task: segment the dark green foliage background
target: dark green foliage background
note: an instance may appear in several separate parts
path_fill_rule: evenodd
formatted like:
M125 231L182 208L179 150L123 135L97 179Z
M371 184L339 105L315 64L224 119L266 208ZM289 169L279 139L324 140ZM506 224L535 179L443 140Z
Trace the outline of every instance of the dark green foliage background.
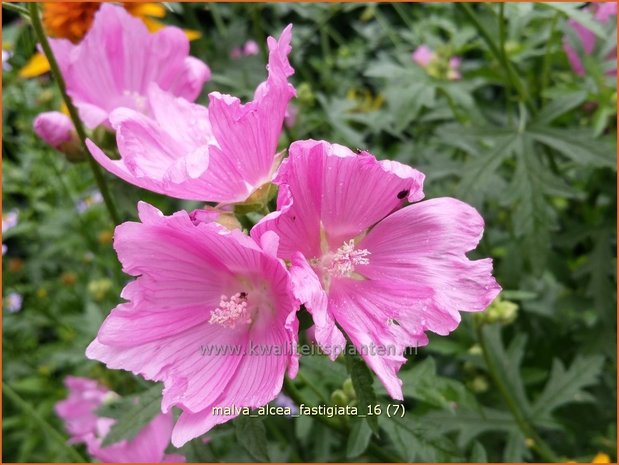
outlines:
M429 346L419 350L402 370L407 413L402 420L381 415L376 426L357 419L339 419L335 429L312 418L269 417L259 422L241 419L213 429L208 445L196 439L183 449L189 461L385 461L542 461L495 381L499 380L520 413L562 460L590 461L598 451L616 458L616 92L614 78L605 76L604 59L616 42L616 25L598 26L598 49L587 61L585 78L571 72L561 45L569 16L589 20L579 4L388 4L171 4L165 21L202 31L202 38L192 43L193 54L207 61L214 73L200 100L213 89L248 99L264 76L265 54L232 60L228 52L251 38L263 46L266 35L277 35L288 22L294 23L292 60L299 112L296 125L282 135L282 149L295 139L325 139L413 165L427 174L426 197L453 196L473 204L486 220L486 232L475 257L492 256L504 298L520 305L515 322L484 324L465 313L461 326L450 337L432 337ZM95 377L125 397L146 391L152 385L123 372L110 371L83 356L106 313L119 302L119 291L126 282L108 238L113 228L102 204L77 215L75 204L95 188L88 165L72 164L40 142L32 132L32 120L39 112L59 109L60 97L49 76L23 81L16 72L34 51L35 41L29 24L4 10L3 46L13 48L12 71L3 71L3 211L19 208L20 223L2 238L9 250L3 258L3 296L15 291L24 294L23 310L12 315L3 309L3 382L16 396L3 396L3 460L10 461L72 461L60 420L53 413L53 404L66 395L61 381L68 374ZM301 360L301 375L291 386L313 404L328 402L349 376L345 365L314 356ZM135 219L138 198L154 203L166 213L199 205L160 197L106 176L124 220ZM411 62L410 53L424 42L442 54L463 56L461 81L450 81L431 76ZM389 403L377 380L372 381L379 404ZM483 334L487 358L481 356L479 334Z

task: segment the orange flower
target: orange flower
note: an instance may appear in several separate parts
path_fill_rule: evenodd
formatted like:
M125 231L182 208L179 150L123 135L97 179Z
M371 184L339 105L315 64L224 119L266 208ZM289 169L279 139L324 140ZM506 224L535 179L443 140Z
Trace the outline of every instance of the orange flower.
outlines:
M51 2L43 4L43 23L46 31L49 36L55 38L65 38L74 43L79 42L84 36L91 26L95 13L100 8L100 3L92 2Z

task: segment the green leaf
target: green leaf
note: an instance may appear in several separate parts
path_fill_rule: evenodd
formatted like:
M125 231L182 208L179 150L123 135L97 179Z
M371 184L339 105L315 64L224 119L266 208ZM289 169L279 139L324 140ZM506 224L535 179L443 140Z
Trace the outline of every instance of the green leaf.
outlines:
M465 447L474 439L482 434L490 432L498 432L511 433L515 431L519 431L518 427L510 413L506 411L483 407L479 409L471 409L467 408L459 409L453 412L445 411L433 411L424 416L424 422L438 433L446 434L454 431L457 435L457 444L461 447Z
M459 408L462 406L475 406L476 402L464 385L458 381L453 379L438 376L436 373L436 365L433 357L429 357L421 361L414 364L412 369L400 372L400 377L403 382L403 387L404 395L415 399L437 408L450 409Z
M472 448L470 459L471 462L476 463L484 463L488 462L488 459L486 451L482 444L478 441L475 441Z
M426 462L449 461L463 461L463 455L446 435L432 421L426 422L427 416L419 417L408 414L404 418L394 417L390 418L384 414L380 416L380 426L386 433L398 453L402 458L404 462ZM383 404L383 411L387 409L387 404Z
M372 430L369 426L367 421L365 421L361 418L356 418L352 420L353 424L347 441L346 450L346 457L350 459L354 458L362 454L366 449L370 441Z
M524 355L527 337L521 333L517 334L512 340L507 348L504 347L501 336L501 325L497 324L485 325L482 329L487 348L487 354L498 371L499 378L503 380L512 397L517 403L520 410L526 415L528 415L530 408L522 378L520 368Z
M351 378L358 402L359 415L366 415L367 422L374 432L378 432L378 421L375 415L368 415L368 406L372 406L377 404L377 398L372 385L373 381L371 372L365 363L358 354L352 355L347 353L346 359L347 363L347 368Z
M530 451L526 444L526 439L520 430L515 430L508 434L507 442L503 454L503 462L522 462L526 459L530 459Z
M517 138L516 134L512 134L497 141L493 149L473 158L463 167L459 190L462 196L466 200L470 200L474 192L482 190L488 183L491 177L506 159L511 156L514 150Z
M524 137L519 137L517 148L517 164L507 200L513 207L512 223L515 236L524 239L523 243L529 250L528 258L536 271L542 270L546 260L551 229L555 226L555 214L545 197L546 182L541 176L550 177L538 158L540 154L533 152L532 144Z
M132 406L124 411L126 412L119 416L116 423L112 426L102 443L102 448L123 440L132 440L155 416L161 412L161 402L162 388L160 384L157 384L146 391L137 396L133 397Z
M578 355L567 370L559 359L554 360L549 380L540 395L532 406L532 418L546 418L556 409L568 403L594 401L593 397L583 389L596 383L597 379L601 372L604 360L604 356L596 355L584 356Z
M261 418L254 418L245 415L241 415L234 420L235 430L235 434L237 441L248 453L252 458L259 462L270 462L267 445L266 428Z
M583 90L576 90L562 95L558 97L546 104L533 121L533 125L543 126L549 124L559 117L584 103L587 97L587 92Z
M546 127L542 126L532 126L527 129L527 133L536 141L542 144L550 147L556 150L573 161L582 165L589 165L599 167L611 167L616 169L616 160L615 151L612 146L604 141L594 138L590 129L579 129L571 128L567 129Z

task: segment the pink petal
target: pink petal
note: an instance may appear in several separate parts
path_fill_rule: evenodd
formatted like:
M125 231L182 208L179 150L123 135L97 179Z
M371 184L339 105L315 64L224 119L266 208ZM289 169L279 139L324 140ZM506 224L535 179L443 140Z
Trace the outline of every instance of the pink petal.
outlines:
M64 421L66 429L70 435L70 443L82 443L89 435L95 434L96 428L97 418L94 411L100 406L110 391L105 387L94 380L86 378L67 376L63 382L69 391L69 397L55 404L55 411L60 418Z
M112 463L158 463L163 461L166 456L164 452L170 442L173 421L172 414L168 413L157 416L131 440L125 440L115 444L110 445L104 448L100 447L101 441L99 438L91 438L88 442L88 452L95 458L103 462ZM180 455L175 456L184 462L184 456Z
M326 293L322 288L322 284L301 253L297 252L292 258L292 264L290 271L294 294L297 298L307 309L311 314L315 325L314 336L316 340L324 352L328 355L331 360L335 360L339 354L343 352L346 344L346 340L341 332L337 327L335 323L335 319L328 305L328 297Z
M396 209L401 207L407 199L417 200L423 197L422 188L424 175L409 167L393 161L377 161L371 154L364 152L357 155L345 147L321 141L308 140L293 143L290 148L290 157L282 164L275 180L275 184L288 187L279 195L278 206L288 199L294 199L284 214L265 218L251 233L256 237L269 228L275 230L280 237L280 255L287 259L298 250L308 258L321 256L321 226L328 244L335 250L345 241L353 238Z
M420 347L426 345L428 341L425 331L432 331L441 335L446 335L458 326L460 319L458 313L452 314L434 304L435 290L423 283L419 284L414 281L397 281L368 279L335 279L332 285L329 297L329 309L368 365L377 375L390 395L396 399L402 399L401 383L396 374L407 359L402 355L407 347Z
M434 302L436 306L457 318L457 311L480 311L485 309L501 290L492 275L492 261L488 259L470 261L465 254L476 247L483 233L483 220L474 208L458 200L449 198L438 198L411 205L389 216L374 227L360 243L358 247L368 249L371 253L370 265L359 266L362 275L370 279L415 283L431 288L435 291Z
M296 301L293 296L288 274L280 261L239 230L229 231L218 224L195 221L184 211L167 216L148 204L140 203L138 207L141 223L129 222L116 227L114 245L125 272L138 277L124 288L122 296L130 301L115 308L103 324L96 339L88 347L86 357L102 361L110 368L129 370L151 380L164 381L162 408L165 413L175 404L184 411L183 418L198 418L211 406L229 402L239 405L259 406L273 399L280 390L285 370L294 375L298 358L292 353L298 329ZM223 297L238 294L240 289L248 291L249 298L261 310L253 314L251 323L228 327L211 321L212 314ZM226 420L206 418L200 424L187 427L180 423L182 443L204 432L214 424ZM251 353L252 344L269 348L280 347L280 353L268 355ZM275 236L265 238L271 253L276 251Z
M252 344L248 351L254 350L256 354L244 356L237 368L233 377L228 384L224 392L210 406L199 412L195 413L184 411L176 425L172 434L172 444L176 447L181 447L189 440L205 433L214 426L231 420L239 415L213 415L212 407L254 408L264 405L276 398L282 388L284 374L290 355L290 342L286 333L283 329L277 330L273 329L252 334ZM282 351L282 355L274 354L275 347Z
M107 117L116 108L125 107L141 112L147 112L146 94L150 83L156 83L163 89L194 100L199 94L203 84L210 76L209 68L197 59L188 57L189 43L183 31L174 27L165 27L152 35L141 20L132 16L123 7L104 3L96 14L91 28L79 44L74 45L67 41L54 40L51 45L58 54L60 68L67 85L67 89L87 126L93 128L102 123L107 124Z
M603 23L607 22L613 16L617 16L617 3L613 1L611 2L604 2L594 3L597 5L597 9L594 14L595 19Z
M233 201L244 200L252 191L271 180L276 164L277 145L282 128L288 103L295 94L294 87L288 82L288 78L294 72L287 59L290 52L291 31L292 27L290 24L282 33L278 42L270 36L268 40L269 51L268 78L257 89L253 101L243 105L237 98L215 92L209 94L209 116L214 135L219 147L213 149L212 158L222 164L224 159L228 161L229 171L236 172L246 184L243 198L229 199Z
M186 199L227 203L242 202L264 184L270 182L280 159L277 153L277 145L288 103L295 92L287 78L293 73L287 58L290 51L291 25L282 32L279 42L269 37L269 72L267 80L258 87L253 101L243 105L237 98L214 92L210 94L210 106L208 110L161 91L166 86L150 83L146 105L153 118L123 108L113 112L111 119L116 132L121 161L111 161L98 149L89 144L92 155L105 168L130 183L165 195ZM196 73L196 63L191 66Z

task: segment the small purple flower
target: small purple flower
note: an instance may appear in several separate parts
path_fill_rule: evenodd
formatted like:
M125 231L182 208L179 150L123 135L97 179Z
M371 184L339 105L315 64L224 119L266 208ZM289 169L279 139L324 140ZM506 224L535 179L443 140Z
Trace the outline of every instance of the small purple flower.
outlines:
M21 294L14 292L7 294L6 301L6 310L10 313L16 313L20 311L22 307L23 301L23 297Z
M275 405L279 407L290 408L291 412L291 416L294 415L298 415L299 411L297 406L293 400L289 397L283 393L280 393L274 401Z
M91 194L87 195L84 199L80 200L76 203L76 207L77 211L81 214L93 206L102 203L103 199L102 194L98 191L93 191Z
M9 230L13 228L18 224L19 216L19 212L17 209L13 209L2 215L2 232L3 234Z
M2 52L2 69L5 71L9 71L13 68L12 67L8 62L8 60L13 56L12 52L3 49Z

